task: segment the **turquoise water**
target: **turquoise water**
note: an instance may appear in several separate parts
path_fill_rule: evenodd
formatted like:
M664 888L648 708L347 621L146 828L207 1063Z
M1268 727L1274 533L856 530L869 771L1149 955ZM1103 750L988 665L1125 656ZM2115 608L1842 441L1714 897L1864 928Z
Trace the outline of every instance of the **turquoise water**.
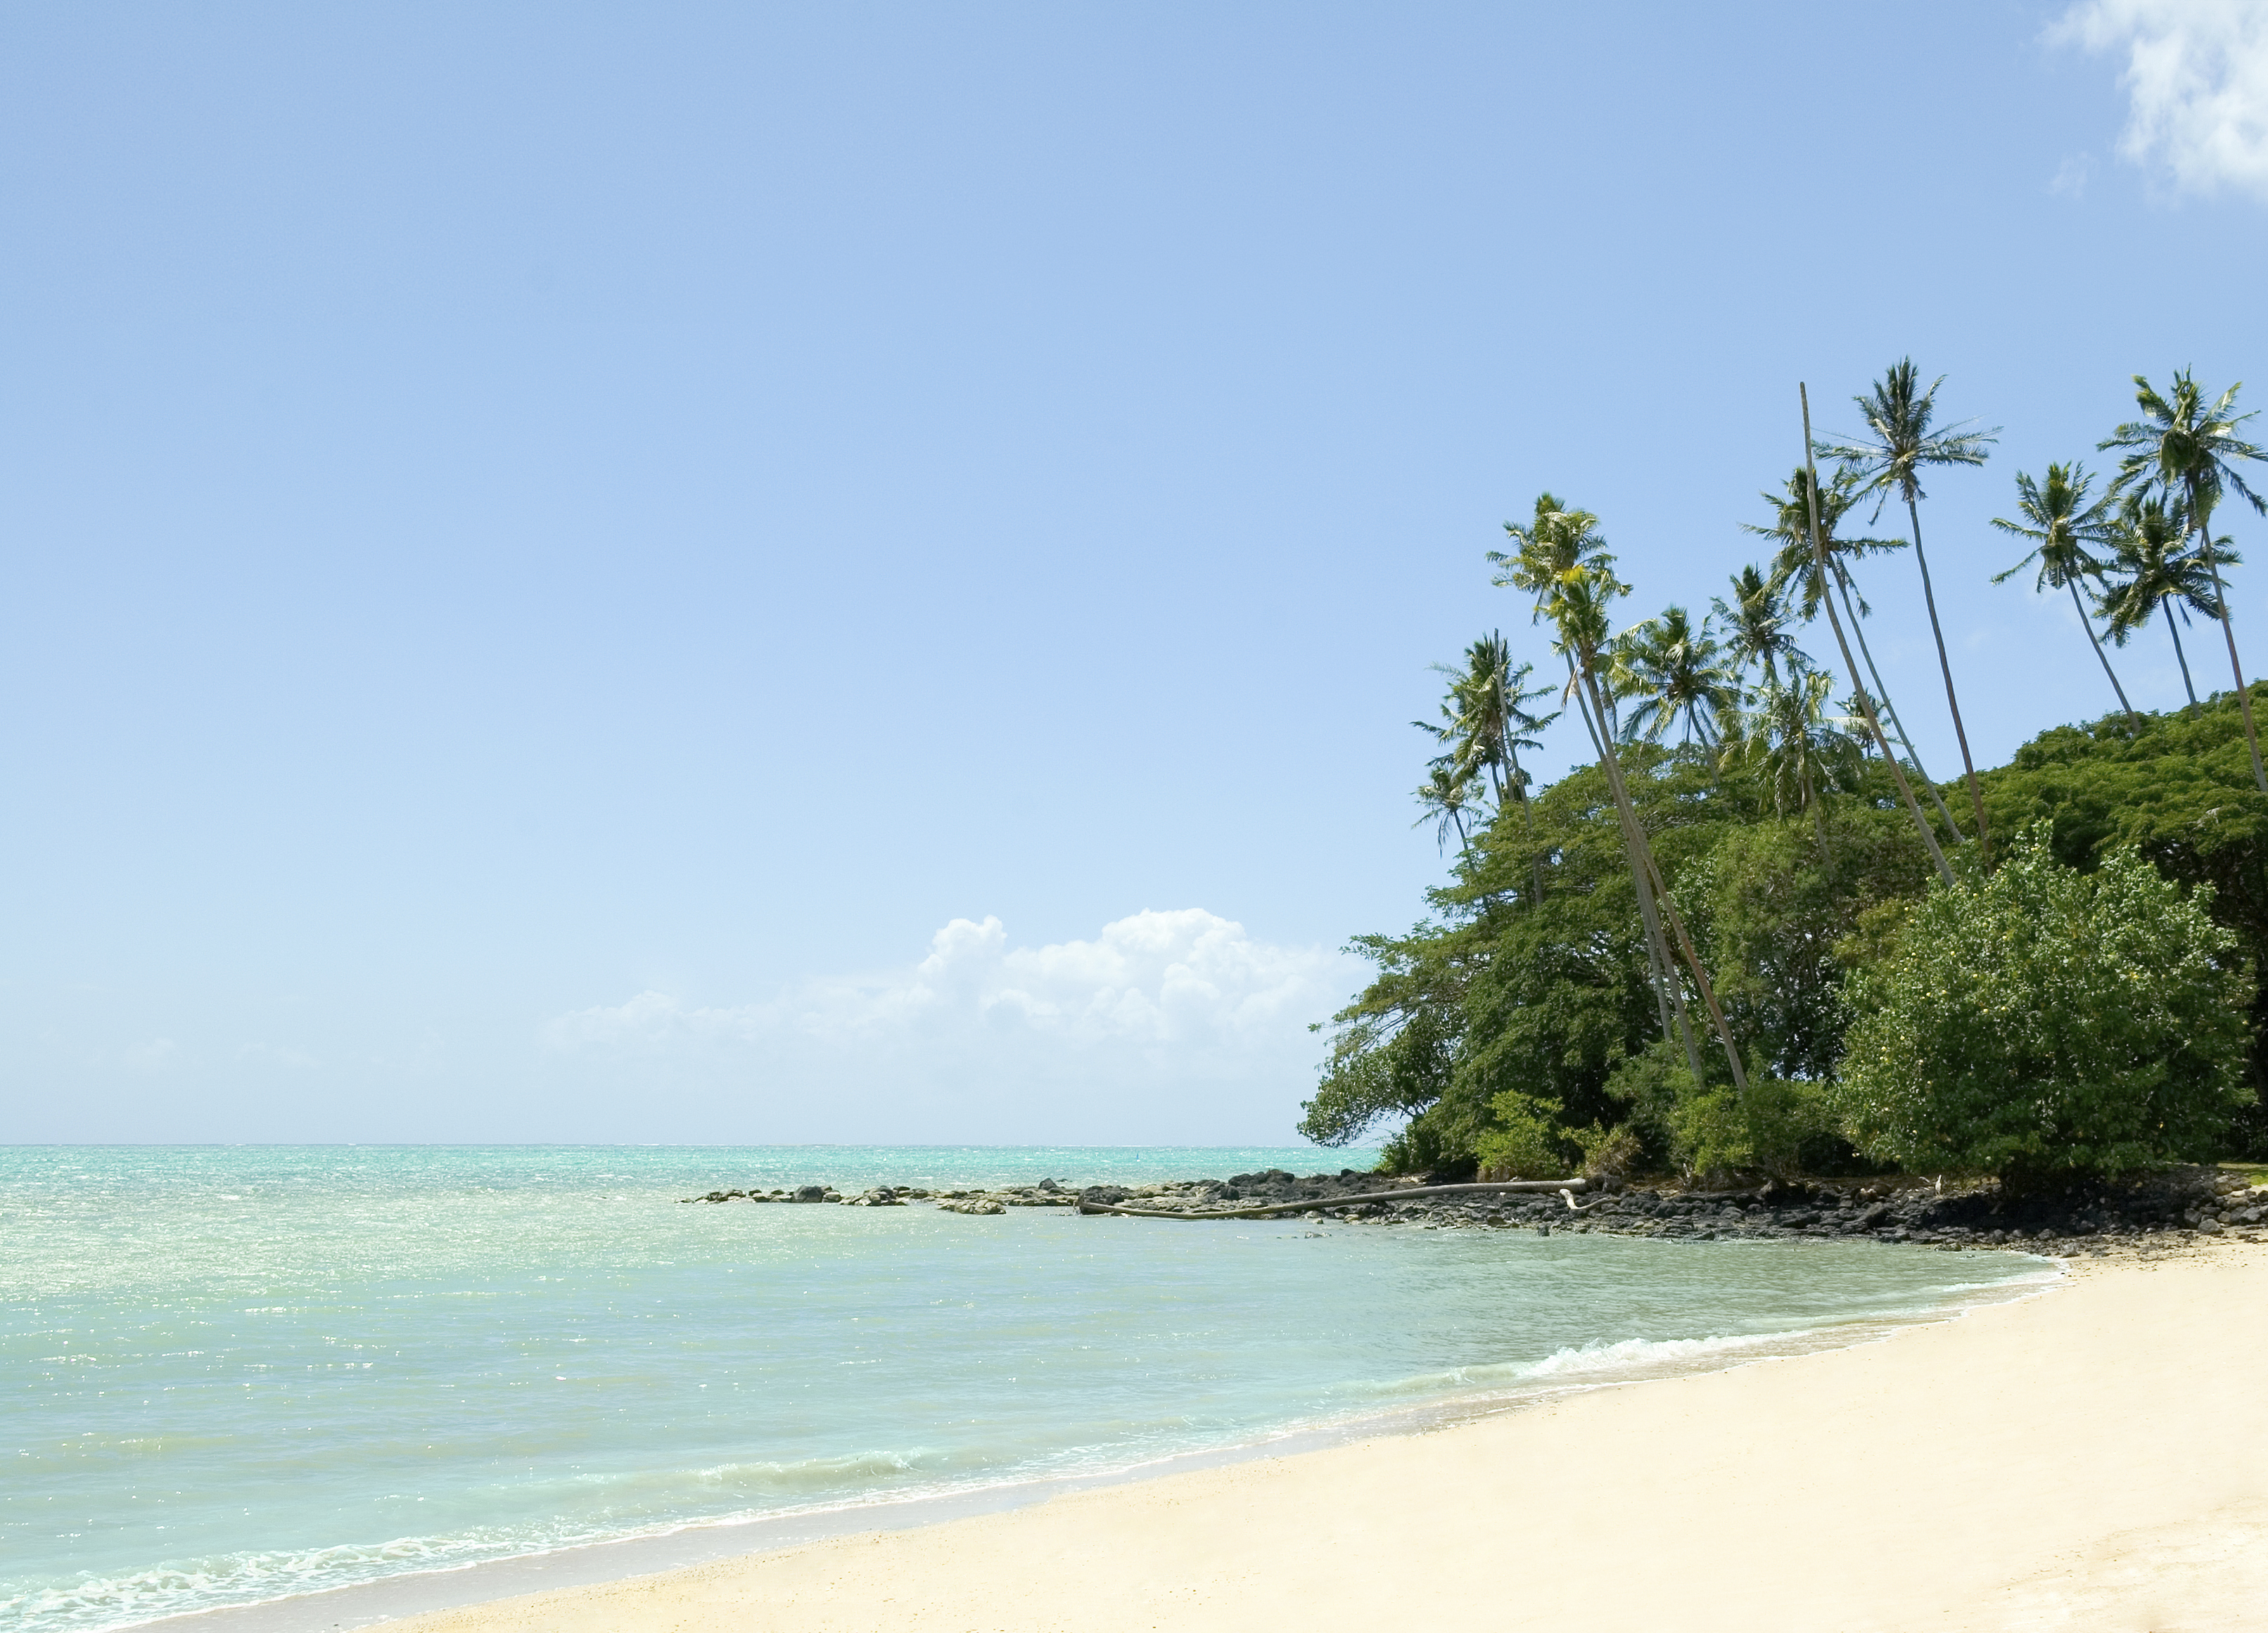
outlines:
M2037 1261L1826 1242L1685 1245L1532 1232L1089 1218L1033 1209L983 1218L907 1209L680 1205L676 1199L720 1187L1122 1181L1341 1166L1341 1153L1273 1150L135 1147L0 1149L0 1611L29 1633L96 1628L681 1526L1123 1468L1314 1426L1761 1352L1766 1335L1847 1335L1866 1321L1940 1309L1967 1289L2037 1274Z

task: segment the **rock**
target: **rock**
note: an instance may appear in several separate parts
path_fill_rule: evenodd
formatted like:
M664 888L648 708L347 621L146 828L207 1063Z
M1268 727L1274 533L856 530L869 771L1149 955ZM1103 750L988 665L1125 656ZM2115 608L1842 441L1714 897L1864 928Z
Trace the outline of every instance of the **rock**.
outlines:
M828 1188L818 1185L807 1185L797 1188L789 1200L800 1203L821 1203L829 1200Z

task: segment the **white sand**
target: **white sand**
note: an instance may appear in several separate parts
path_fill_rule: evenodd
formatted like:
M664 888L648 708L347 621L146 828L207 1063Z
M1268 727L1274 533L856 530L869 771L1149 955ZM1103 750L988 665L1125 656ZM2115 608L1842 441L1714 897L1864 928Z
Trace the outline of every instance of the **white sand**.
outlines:
M939 1629L1240 1629L1240 1633L1376 1633L1388 1628L1861 1633L1865 1629L2080 1629L2095 1633L2268 1629L2268 1248L2231 1244L2193 1257L2085 1267L2052 1293L1856 1348L1704 1376L1603 1390L1449 1430L1092 1490L1014 1512L910 1531L844 1539L594 1587L566 1590L393 1623L423 1633Z

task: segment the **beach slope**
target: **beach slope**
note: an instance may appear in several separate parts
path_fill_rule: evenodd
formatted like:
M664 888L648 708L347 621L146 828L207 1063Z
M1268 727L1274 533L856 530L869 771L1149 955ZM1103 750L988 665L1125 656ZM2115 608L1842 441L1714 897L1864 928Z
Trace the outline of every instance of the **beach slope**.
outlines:
M2086 1265L2054 1291L1862 1346L1701 1376L1594 1391L1450 1429L1082 1492L1021 1510L908 1531L858 1536L609 1585L540 1594L394 1623L418 1633L615 1633L668 1629L1001 1629L1354 1630L1408 1625L1771 1633L1777 1629L2228 1629L2268 1622L2268 1247L2232 1244L2183 1257Z

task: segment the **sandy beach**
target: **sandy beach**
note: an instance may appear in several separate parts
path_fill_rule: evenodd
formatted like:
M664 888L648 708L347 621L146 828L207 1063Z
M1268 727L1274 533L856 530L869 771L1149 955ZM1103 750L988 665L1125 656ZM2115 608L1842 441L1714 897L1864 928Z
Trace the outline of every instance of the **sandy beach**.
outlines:
M602 1633L688 1629L1376 1629L1410 1619L1498 1628L1741 1629L2224 1629L2257 1626L2268 1592L2268 1246L2226 1241L2177 1254L2083 1262L2054 1291L1852 1349L1592 1392L1452 1428L1078 1493L1022 1510L900 1532L852 1537L593 1587L541 1593L393 1623L416 1633Z

